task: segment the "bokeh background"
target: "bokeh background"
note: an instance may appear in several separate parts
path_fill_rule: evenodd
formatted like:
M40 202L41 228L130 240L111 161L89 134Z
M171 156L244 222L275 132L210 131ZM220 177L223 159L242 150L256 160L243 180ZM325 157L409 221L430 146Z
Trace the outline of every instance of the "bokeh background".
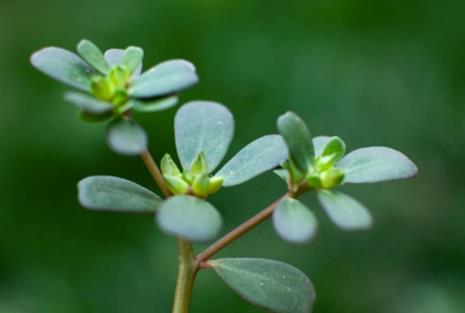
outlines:
M465 3L458 0L315 0L311 1L209 0L140 0L126 1L0 0L0 313L164 313L170 311L176 271L176 241L158 232L151 217L92 212L81 209L76 202L76 182L87 175L102 174L121 176L155 188L140 159L116 156L104 145L104 126L82 123L75 109L61 99L66 88L34 70L27 60L33 51L49 44L73 49L81 38L89 38L103 48L139 45L146 49L145 66L170 58L187 58L196 64L202 83L182 95L183 102L193 99L209 99L227 104L237 120L236 135L228 156L259 135L275 132L275 118L286 110L294 110L306 120L315 135L340 135L352 149L368 145L387 145L403 151L419 165L421 175L410 181L343 187L369 207L376 220L373 230L346 234L332 226L311 195L304 198L320 218L319 236L307 246L291 246L276 237L269 221L224 251L221 256L252 256L278 259L298 266L310 276L318 292L315 313L465 313L465 22ZM270 173L251 182L215 195L211 200L221 209L228 230L259 210L283 192L284 185ZM212 273L202 272L195 288L191 312L261 312L230 291ZM166 152L174 152L172 122L175 110L139 118L150 135L151 150L158 159Z

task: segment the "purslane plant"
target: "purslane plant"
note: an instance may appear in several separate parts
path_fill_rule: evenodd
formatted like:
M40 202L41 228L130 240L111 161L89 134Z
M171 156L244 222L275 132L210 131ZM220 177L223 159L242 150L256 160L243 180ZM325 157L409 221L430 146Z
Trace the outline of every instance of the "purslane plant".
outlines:
M173 107L178 101L177 93L196 84L198 80L193 64L183 60L166 61L142 73L143 50L139 48L109 49L104 53L89 40L83 40L76 46L80 56L61 48L49 47L32 54L31 62L38 69L49 76L84 92L67 92L64 98L78 107L85 121L110 121L107 137L110 149L122 155L140 155L163 195L159 196L154 192L126 179L109 176L93 176L85 178L78 183L78 197L82 206L89 209L154 214L155 221L163 232L177 237L179 252L178 276L172 313L188 313L192 289L198 271L212 268L226 284L251 303L277 313L311 313L315 298L314 287L306 275L296 268L283 262L258 258L233 258L211 259L222 249L270 217L278 235L290 243L304 243L312 239L318 224L311 210L296 198L305 192L314 191L331 221L344 230L366 229L372 225L372 216L360 202L334 189L347 183L368 183L408 178L417 174L417 167L402 153L386 147L372 147L357 149L345 155L346 145L339 137L323 136L312 138L306 125L295 113L289 112L280 116L277 123L278 133L262 136L244 147L218 170L234 135L234 119L228 109L219 103L207 101L192 101L182 106L176 114L174 124L176 148L179 166L169 154L162 156L160 168L148 150L146 133L134 119L132 112L155 112ZM193 243L211 241L217 237L222 227L222 216L207 198L223 188L239 185L271 169L287 183L287 191L270 205L217 240L201 253L194 255Z

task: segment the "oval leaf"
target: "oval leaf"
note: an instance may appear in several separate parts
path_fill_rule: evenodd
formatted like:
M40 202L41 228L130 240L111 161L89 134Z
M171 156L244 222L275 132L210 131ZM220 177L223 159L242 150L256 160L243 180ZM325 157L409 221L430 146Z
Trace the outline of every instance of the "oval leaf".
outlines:
M278 131L283 137L289 149L289 153L291 158L300 170L306 173L313 158L313 147L310 133L307 127L301 118L292 112L287 112L279 117L277 123Z
M400 152L390 148L384 147L368 147L351 151L336 165L344 171L345 175L344 183L369 183L408 178L417 175L418 169L410 159Z
M317 229L317 221L314 215L306 206L296 199L290 198L285 198L275 210L272 218L274 227L277 233L285 240L295 243L304 243L312 239Z
M120 61L121 65L125 66L128 71L129 69L129 72L133 72L142 62L144 52L141 48L132 46L131 46L126 49L125 49L123 53Z
M311 313L315 297L315 293L313 285L306 275L298 269L288 264L272 260L253 258L228 258L224 259L213 260L208 262L223 281L246 300L256 305L260 306L277 313Z
M77 50L84 60L85 60L92 66L101 73L106 74L111 70L103 54L99 48L95 44L88 40L84 39L79 42L77 46Z
M107 136L107 141L111 149L115 152L124 155L137 155L141 153L147 149L147 136L144 130L135 122L131 120L124 119L120 119L110 124Z
M189 170L192 163L202 150L205 154L209 172L213 171L221 161L226 153L233 136L234 130L234 122L233 117L227 108L220 104L214 102L200 101L194 101L186 104L180 108L175 117L175 139L178 156L184 169Z
M328 215L332 222L342 229L347 230L368 229L372 224L372 219L371 215L365 206L364 206L356 200L342 193L331 191L323 190L318 192L318 199Z
M222 177L224 180L223 186L232 186L240 184L252 178L277 166L286 159L288 154L287 147L280 135L268 135L257 139L249 144L241 150L229 161L225 164L215 176Z
M90 76L96 73L91 67L75 54L62 48L52 47L47 47L35 52L31 57L31 62L38 70L51 77L66 84L85 91L90 91L91 81Z
M143 98L160 96L175 93L188 88L194 85L199 81L194 67L190 62L183 60L172 60L161 63L144 73L134 81L130 93L134 96Z
M107 176L92 176L81 180L78 184L78 197L79 201L83 207L90 209L109 211L118 211L134 213L138 213L153 212L161 204L162 199L149 190L131 181L117 177Z
M331 137L325 146L322 152L322 156L333 156L332 158L333 162L336 162L340 160L344 155L346 150L346 146L345 144L339 137L335 136L336 137Z
M75 105L82 110L88 113L94 114L98 115L110 112L112 111L113 107L110 103L98 100L95 98L86 94L81 93L77 92L67 92L64 97L66 101L68 101Z
M118 49L114 48L105 51L104 56L108 63L110 67L114 67L121 64L122 63L123 55L125 51L124 49ZM135 78L139 76L141 74L142 70L142 63L139 63L139 64L134 71L132 77Z
M216 209L209 203L196 197L182 195L172 197L166 200L161 206L156 217L158 224L162 230L169 234L176 235L192 241L200 242L212 239L218 235L222 225L222 220L220 215Z
M175 106L176 105L178 101L178 97L176 96L173 96L169 97L145 102L134 99L133 98L134 104L133 108L135 111L142 112L156 112L168 109Z

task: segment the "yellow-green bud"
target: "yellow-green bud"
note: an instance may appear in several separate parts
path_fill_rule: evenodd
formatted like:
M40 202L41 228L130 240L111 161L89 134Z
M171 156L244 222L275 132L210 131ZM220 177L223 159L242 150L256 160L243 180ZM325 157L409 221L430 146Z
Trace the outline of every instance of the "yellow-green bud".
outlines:
M210 180L208 176L206 175L201 175L196 177L192 185L192 189L196 196L205 197L209 195L209 190Z
M125 90L127 86L126 85L129 80L130 76L130 73L124 68L120 66L119 66L112 68L109 74L108 73L108 77L115 87L116 89Z
M209 194L212 194L218 191L219 191L222 186L224 181L222 177L212 177L211 179L210 177L209 188Z
M186 194L189 190L189 184L179 177L168 175L163 175L163 176L168 187L171 192L176 195L181 195Z
M182 174L181 173L178 167L169 154L165 154L162 159L161 162L161 170L164 175L176 176L180 176Z
M189 172L185 171L183 171L182 176L184 180L190 184L192 184L194 180L194 178Z
M317 174L310 174L307 179L307 184L308 182L309 187L317 189L321 188L322 184L322 182L320 176Z
M341 184L344 178L344 172L339 169L335 168L332 168L328 170L321 173L320 175L322 186L323 188L328 189L335 187Z
M91 86L92 94L97 98L101 100L105 100L107 101L111 100L115 91L115 88L111 81L105 77L94 77L92 80Z
M192 162L190 170L190 174L194 176L202 175L208 173L208 166L205 155L203 151L200 151L195 160Z

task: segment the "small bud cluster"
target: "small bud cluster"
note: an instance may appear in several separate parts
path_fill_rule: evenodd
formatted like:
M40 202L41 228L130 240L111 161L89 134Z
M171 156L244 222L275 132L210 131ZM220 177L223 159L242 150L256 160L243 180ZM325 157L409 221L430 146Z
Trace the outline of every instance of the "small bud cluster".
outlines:
M345 174L341 169L337 168L336 163L345 155L345 143L337 137L333 137L328 142L320 155L309 160L308 169L306 173L303 173L295 164L291 158L282 165L290 174L290 182L294 185L302 183L306 183L309 188L316 189L330 189L338 186L343 182Z
M192 163L189 170L181 171L168 153L161 159L161 169L165 180L171 192L176 195L192 194L201 198L205 198L219 190L223 184L223 178L214 176L210 177L208 174L208 165L204 153L200 152L196 158Z
M92 82L91 89L92 93L97 99L106 101L111 103L117 107L119 107L126 103L129 99L128 92L129 82L132 74L131 71L120 65L119 65L112 68L106 76L97 75L92 78Z

